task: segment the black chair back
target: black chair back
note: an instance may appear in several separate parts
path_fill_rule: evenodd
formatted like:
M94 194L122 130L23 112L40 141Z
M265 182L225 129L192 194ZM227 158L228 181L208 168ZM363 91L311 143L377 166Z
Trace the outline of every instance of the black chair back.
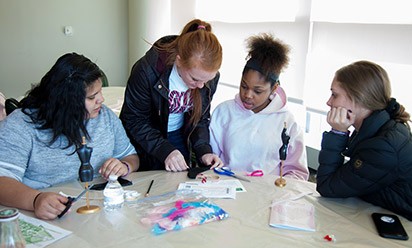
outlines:
M8 115L14 111L15 109L20 108L20 102L13 98L8 98L7 100L6 98L5 105L6 115Z

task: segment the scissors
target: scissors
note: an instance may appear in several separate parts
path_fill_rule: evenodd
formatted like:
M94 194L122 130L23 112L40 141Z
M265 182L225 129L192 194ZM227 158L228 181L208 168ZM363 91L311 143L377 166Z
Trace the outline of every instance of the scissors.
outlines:
M252 172L245 174L248 176L256 177L260 177L264 175L264 174L262 170L256 170Z
M213 169L215 173L222 175L225 175L233 177L238 179L241 180L249 182L252 182L248 179L237 175L228 168L226 167L222 167L224 168L215 168Z
M58 218L60 218L69 210L73 203L80 199L92 186L93 188L93 184L83 190L78 196L74 198L69 196L68 199L67 203L65 203L66 207L65 208L58 216Z

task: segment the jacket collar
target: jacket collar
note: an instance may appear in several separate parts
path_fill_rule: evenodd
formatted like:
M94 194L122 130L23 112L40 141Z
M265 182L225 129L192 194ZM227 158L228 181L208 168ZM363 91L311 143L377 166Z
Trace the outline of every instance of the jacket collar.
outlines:
M151 49L146 53L147 64L152 67L152 70L155 74L158 79L154 85L154 89L163 97L167 99L169 90L169 77L173 67L167 64L167 60L168 54L165 52L159 51L158 47L160 44L169 43L176 39L178 37L175 35L166 36L161 38L155 42Z
M382 126L390 120L390 117L388 113L384 110L377 110L379 111L374 111L371 115L364 119L364 120L359 131L355 131L351 136L350 140L349 141L348 149L344 152L345 156L347 154L352 154L353 150L358 146L358 144L365 140L369 139L374 136L375 136L377 132L381 129Z

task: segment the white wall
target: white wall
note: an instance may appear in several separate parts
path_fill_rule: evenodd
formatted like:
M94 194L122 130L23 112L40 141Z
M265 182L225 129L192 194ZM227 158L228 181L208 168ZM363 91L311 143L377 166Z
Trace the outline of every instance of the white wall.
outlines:
M0 0L0 30L2 34L0 41L0 91L11 97L20 96L30 88L30 84L38 82L60 55L74 51L86 55L98 64L106 73L111 85L125 85L131 66L151 46L144 41L153 42L164 34L178 34L186 23L196 16L196 0L132 0L124 1L102 0L74 0L69 2L62 0L44 0L40 1L22 0ZM211 20L215 33L223 45L224 56L221 71L221 81L237 88L244 63L246 54L244 41L248 36L269 31L292 46L291 64L281 76L281 84L292 98L305 100L308 104L319 109L325 109L324 98L312 98L312 81L318 81L319 75L314 75L313 71L319 70L326 72L321 74L322 86L328 90L331 74L339 65L327 62L330 57L343 56L349 60L355 57L373 59L389 63L400 63L411 64L412 53L411 49L412 25L377 25L340 24L315 21L311 27L311 1L297 0L299 6L295 22L233 23L225 23ZM329 67L329 71L311 67L313 56ZM403 79L395 88L394 92L399 94L403 101L407 96L401 85L407 85ZM63 28L66 24L74 28L74 35L70 37L63 35ZM236 13L235 7L227 12ZM276 8L272 11L276 16ZM210 6L215 9L220 6ZM320 0L314 2L319 5Z
M219 0L196 0L202 4L202 8L210 8L209 12L199 14L206 17L210 16L211 20L205 19L207 21L211 22L214 32L223 46L223 62L220 70L221 74L221 82L231 85L238 88L247 53L245 40L251 36L266 32L272 34L283 41L291 47L290 61L290 65L280 76L281 85L287 92L289 97L299 99L303 99L304 92L302 87L305 77L306 54L308 49L309 34L310 26L309 18L310 10L310 1L304 0L290 0L291 6L281 5L281 1L274 1L258 0L254 1L255 5L250 5L250 1L242 0L227 0L227 4L228 8L223 10L221 15L212 12L220 7L210 4L214 4L218 5ZM254 18L258 18L266 22L248 22ZM289 13L287 17L278 12L290 11L295 13ZM267 11L256 11L263 8Z
M0 43L0 91L8 97L17 97L22 95L30 88L32 83L38 83L41 78L51 67L60 56L68 52L76 52L86 56L96 63L106 74L111 85L125 85L128 74L128 26L127 1L99 0L43 0L39 1L25 0L0 0L0 30L1 34ZM67 25L73 26L74 36L65 36L62 28Z
M409 92L410 78L412 71L412 18L410 14L402 15L409 4L406 0L382 1L364 0L360 6L357 0L340 1L336 0L312 0L310 44L308 48L307 67L304 85L304 100L307 108L306 137L306 145L320 150L321 132L331 129L326 120L325 114L330 108L325 104L330 95L330 87L335 71L346 65L359 60L368 60L378 63L388 72L392 88L392 95L405 107L408 112L412 114L412 103ZM373 13L364 10L369 8L373 3L375 9ZM351 6L358 6L356 11L345 11ZM325 5L329 6L325 11ZM382 13L377 16L377 12Z
M128 10L129 20L129 34L128 32L129 42L128 53L129 69L131 69L133 65L139 58L143 56L146 52L156 40L165 35L170 34L171 24L171 13L170 0L129 0Z
M306 104L311 107L319 109L329 110L325 103L328 99L310 96L317 95L328 96L330 91L329 89L335 71L341 67L357 60L371 60L381 65L388 73L391 80L393 95L412 112L412 103L408 89L410 82L409 76L412 72L412 25L362 24L317 22L313 26L313 30L312 47L310 49L308 63L311 74L306 76Z
M280 76L280 82L282 87L287 91L289 96L296 98L303 99L303 91L302 87L304 80L307 45L308 41L309 27L308 23L261 23L245 24L241 23L237 24L223 23L214 22L213 25L215 32L223 47L224 56L221 71L221 81L232 85L238 87L240 83L241 74L246 61L245 59L247 54L245 40L250 36L265 32L271 33L291 46L290 62L289 66Z

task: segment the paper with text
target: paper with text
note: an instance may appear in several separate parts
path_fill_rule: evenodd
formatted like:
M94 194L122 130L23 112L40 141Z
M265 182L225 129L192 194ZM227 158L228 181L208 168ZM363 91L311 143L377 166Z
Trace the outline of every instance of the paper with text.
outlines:
M180 183L178 187L179 191L181 189L188 189L198 191L205 197L210 198L225 198L236 199L236 188L232 186L225 185L212 183L203 183L199 182L195 181L197 182L188 182Z
M299 202L295 201L284 201L278 203L274 202L272 205L270 215L270 226L280 228L292 230L315 231L314 211L314 207L312 204Z
M20 213L19 221L19 225L26 243L27 248L41 247L45 247L50 244L58 240L71 234L71 231L66 230L56 226L50 224L44 221L21 214Z

